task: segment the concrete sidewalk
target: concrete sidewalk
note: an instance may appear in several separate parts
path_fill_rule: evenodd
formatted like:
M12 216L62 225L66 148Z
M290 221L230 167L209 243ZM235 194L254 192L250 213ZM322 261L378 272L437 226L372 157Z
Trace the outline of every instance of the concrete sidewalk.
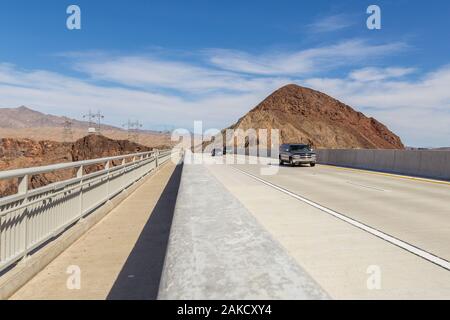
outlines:
M170 162L158 171L133 193L102 220L51 263L28 283L12 296L11 299L155 299L157 294L161 272L164 260L181 172L181 165L177 166ZM75 266L81 271L81 289L68 289L67 283L71 278L67 272L73 272Z

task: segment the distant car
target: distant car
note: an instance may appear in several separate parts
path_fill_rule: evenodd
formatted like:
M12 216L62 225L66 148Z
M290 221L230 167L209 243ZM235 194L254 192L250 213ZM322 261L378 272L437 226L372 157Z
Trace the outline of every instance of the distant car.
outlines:
M279 164L283 165L287 163L293 166L300 164L308 164L312 167L314 167L317 159L315 154L310 146L305 144L284 144L280 146L279 159Z
M214 148L213 150L212 148L211 155L212 156L218 156L223 155L223 153L222 149Z

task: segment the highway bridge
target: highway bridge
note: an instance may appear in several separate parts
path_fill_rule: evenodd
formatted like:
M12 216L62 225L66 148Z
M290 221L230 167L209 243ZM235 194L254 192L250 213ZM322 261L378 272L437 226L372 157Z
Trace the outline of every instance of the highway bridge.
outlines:
M315 167L279 166L277 159L230 155L215 157L197 154L201 161L187 161L192 155L185 154L184 162L178 150L93 160L89 162L59 165L58 169L77 168L77 175L69 181L30 191L23 177L57 169L52 167L0 173L0 179L15 177L21 181L18 194L1 199L0 250L0 298L8 299L450 299L450 183L442 174L448 174L445 161L440 162L438 179L427 178L426 166L418 164L423 170L420 177L396 173L356 168L357 162L350 167L322 164ZM97 172L85 175L80 167L100 163L106 164ZM327 155L327 162L344 161L347 156L331 158ZM446 152L432 158L449 157ZM426 161L426 156L420 154L421 161Z

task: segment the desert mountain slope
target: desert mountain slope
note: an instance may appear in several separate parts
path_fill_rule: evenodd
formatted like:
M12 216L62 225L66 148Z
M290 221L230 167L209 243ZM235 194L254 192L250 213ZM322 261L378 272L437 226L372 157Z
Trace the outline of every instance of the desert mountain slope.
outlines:
M290 84L277 90L244 116L235 124L229 128L234 129L280 129L281 143L295 143L299 142L312 144L315 148L357 148L380 149L403 149L404 146L399 137L393 133L384 125L373 118L369 118L337 100L323 93L296 85Z
M16 108L0 108L0 127L5 128L11 128L15 129L22 128L51 127L64 127L64 122L70 120L75 128L88 128L88 122L71 119L67 117L63 117L42 113L23 106ZM106 128L110 129L115 127L109 126L103 126Z
M70 118L41 113L24 106L16 108L0 108L0 137L5 138L23 139L44 140L51 140L61 142L65 140L63 133L65 121L70 121L72 124L72 139L69 141L74 141L80 139L86 135L89 122L76 120ZM140 130L139 137L139 142L144 145L151 147L161 146L161 148L172 145L169 134L150 130ZM101 128L103 135L113 139L124 140L129 138L127 131L122 128L104 124L102 123Z

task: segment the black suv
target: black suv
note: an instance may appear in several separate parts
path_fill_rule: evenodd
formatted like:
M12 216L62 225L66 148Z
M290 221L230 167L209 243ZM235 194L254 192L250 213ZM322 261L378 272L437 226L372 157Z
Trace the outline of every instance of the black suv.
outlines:
M223 155L225 153L221 150L223 149L215 148L213 150L212 148L211 155L212 157L217 156Z
M309 145L301 144L284 144L280 146L279 161L280 165L287 163L291 165L304 164L310 164L311 167L314 167L316 163L316 155L313 151Z

